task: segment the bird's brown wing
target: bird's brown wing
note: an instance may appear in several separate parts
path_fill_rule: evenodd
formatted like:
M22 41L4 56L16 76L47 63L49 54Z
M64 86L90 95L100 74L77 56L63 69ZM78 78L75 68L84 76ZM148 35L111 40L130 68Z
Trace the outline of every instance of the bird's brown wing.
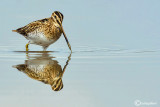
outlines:
M18 32L18 33L23 35L23 36L27 37L27 34L36 30L36 29L40 29L49 19L50 18L46 18L44 19L35 21L31 23L30 23L27 25L23 27L19 28L15 30L11 30L14 32Z

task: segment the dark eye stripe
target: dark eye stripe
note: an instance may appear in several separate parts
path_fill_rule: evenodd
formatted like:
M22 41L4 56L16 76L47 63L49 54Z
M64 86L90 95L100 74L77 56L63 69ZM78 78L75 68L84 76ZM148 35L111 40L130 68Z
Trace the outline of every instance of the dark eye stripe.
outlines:
M60 18L61 23L63 19L62 20L62 16L59 12Z
M54 12L60 20L62 23L63 18L63 14L57 11Z
M59 12L62 17L62 21L63 19L63 14Z
M57 82L57 86L56 89L59 90L60 90L62 84L60 83L62 82L60 78Z
M61 24L57 18L57 22L60 26Z
M60 12L55 12L55 14L59 17L57 18L61 18L61 17L59 13Z
M52 86L54 91L60 91L63 87L62 79L60 78L56 81L55 82L53 86ZM54 86L56 87L53 87Z
M61 80L59 91L60 90L63 88L63 84Z

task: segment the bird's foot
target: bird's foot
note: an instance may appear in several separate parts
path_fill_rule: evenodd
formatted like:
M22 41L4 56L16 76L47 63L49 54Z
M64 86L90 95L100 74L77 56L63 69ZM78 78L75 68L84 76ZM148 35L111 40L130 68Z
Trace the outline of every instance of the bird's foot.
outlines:
M26 46L26 51L29 51L28 47L29 45L29 43L27 43Z

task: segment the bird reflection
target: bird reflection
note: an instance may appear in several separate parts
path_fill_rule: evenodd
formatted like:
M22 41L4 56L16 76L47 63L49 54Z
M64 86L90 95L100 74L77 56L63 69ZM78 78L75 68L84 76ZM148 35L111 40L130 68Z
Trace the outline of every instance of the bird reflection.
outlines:
M52 60L53 57L51 56L47 53L44 53L37 56L38 55L34 56L29 56L31 55L27 54L27 59L29 60L25 60L25 64L14 65L13 67L16 68L20 71L24 73L29 77L36 80L43 82L43 83L51 85L52 89L52 90L56 91L60 91L63 87L62 77L69 62L71 58L71 53L68 57L68 60L67 60L65 65L62 70L61 64L60 66L57 60Z

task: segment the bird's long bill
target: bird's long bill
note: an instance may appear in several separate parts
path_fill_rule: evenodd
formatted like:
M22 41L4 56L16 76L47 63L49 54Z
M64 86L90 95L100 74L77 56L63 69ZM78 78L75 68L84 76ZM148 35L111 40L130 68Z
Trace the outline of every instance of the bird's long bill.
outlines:
M66 35L63 29L63 26L61 25L62 30L63 34L68 46L72 53L71 45L70 45Z

